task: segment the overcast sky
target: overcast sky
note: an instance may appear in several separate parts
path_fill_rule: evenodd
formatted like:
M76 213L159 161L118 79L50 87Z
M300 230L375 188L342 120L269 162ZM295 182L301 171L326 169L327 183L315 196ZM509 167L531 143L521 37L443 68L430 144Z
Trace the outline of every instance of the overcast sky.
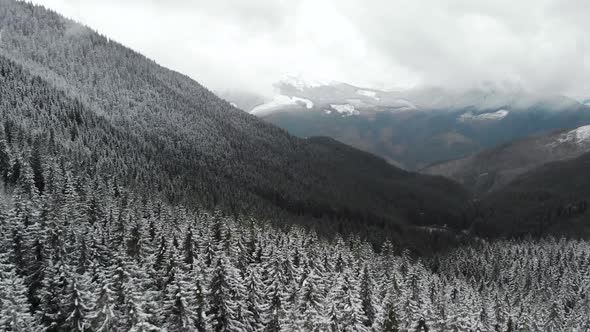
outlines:
M171 68L185 73L214 90L241 89L266 94L271 93L273 83L285 75L299 75L308 80L341 81L374 88L395 89L427 85L465 89L490 84L505 87L517 87L544 93L561 93L578 98L590 96L590 1L584 0L285 0L34 0L39 3L77 20Z

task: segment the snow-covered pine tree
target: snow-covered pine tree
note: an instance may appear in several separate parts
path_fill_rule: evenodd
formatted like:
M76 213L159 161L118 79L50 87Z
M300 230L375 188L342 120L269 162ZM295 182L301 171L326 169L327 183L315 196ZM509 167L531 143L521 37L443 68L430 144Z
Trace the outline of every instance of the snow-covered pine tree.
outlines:
M168 305L164 308L164 312L162 315L164 318L164 328L170 331L189 332L195 330L195 315L187 304L180 283L175 283L174 288L176 288L173 292L171 297L168 301Z
M367 319L364 323L369 329L373 325L375 318L375 309L373 303L373 287L372 278L369 272L368 266L365 265L362 272L361 279L360 294L363 311L367 318Z
M320 328L323 324L322 317L324 298L323 281L313 266L308 266L303 269L304 279L301 287L298 292L298 304L296 307L301 321L301 325L304 330L314 331Z
M91 330L99 332L103 332L116 330L120 324L120 316L117 316L115 309L115 303L112 292L109 288L109 285L105 283L100 289L99 293L96 297L96 301L89 315L90 327Z
M394 300L390 300L386 306L386 315L385 319L383 323L382 331L385 332L399 332L400 330L400 325L398 320L397 309Z
M65 320L62 329L67 331L78 332L84 332L89 330L89 319L88 315L90 310L89 305L92 301L92 300L86 292L84 283L75 278L71 280L67 289L67 295L66 300L68 301L64 303L65 313Z
M26 296L27 292L26 288L21 277L16 274L14 265L9 262L6 254L0 254L0 329L4 331L16 331L20 332L33 331L37 329L37 322L30 313L30 305Z
M264 313L268 311L268 306L265 302L262 286L262 282L259 275L259 266L255 265L251 265L247 268L245 282L245 315L246 319L244 322L246 331L261 331L264 327L264 319L263 317Z
M64 264L63 259L50 257L48 260L49 263L45 271L46 276L43 281L43 287L41 291L41 296L42 300L38 312L41 321L47 331L54 332L58 332L62 327L68 314L64 304L70 299L64 298L69 284L68 275L70 274L68 266Z
M209 297L210 308L208 314L213 331L218 332L238 331L243 328L242 323L235 319L236 317L239 304L235 302L235 289L231 289L234 282L231 279L231 275L226 266L226 260L219 258L216 263L211 282Z

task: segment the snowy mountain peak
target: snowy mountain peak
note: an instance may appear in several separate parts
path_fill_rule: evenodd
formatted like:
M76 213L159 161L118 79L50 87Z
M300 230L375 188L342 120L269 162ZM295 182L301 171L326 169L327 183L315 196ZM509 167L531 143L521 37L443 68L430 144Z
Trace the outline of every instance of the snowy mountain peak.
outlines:
M359 89L355 92L358 94L362 96L363 96L375 99L375 100L379 100L380 99L377 95L377 92L372 90L369 90Z
M354 106L350 104L330 104L331 108L333 109L344 116L360 115L359 114L361 113L357 110L356 110Z
M250 112L250 114L261 116L266 115L276 110L288 107L297 106L302 106L308 109L312 109L314 105L312 101L304 98L296 97L291 97L283 95L278 95L273 98L275 99L259 105L253 108Z
M461 115L458 120L462 122L468 121L487 120L500 120L506 117L509 113L509 111L503 109L495 112L478 114L476 115L471 112L468 112Z
M301 91L305 89L312 88L329 85L336 84L336 82L332 81L316 80L304 79L302 75L294 75L288 74L290 75L285 75L283 79L278 82L279 85L288 85L293 87Z
M590 144L590 125L586 125L588 126L583 126L570 131L561 135L558 139L558 143L571 143L579 145L585 145Z

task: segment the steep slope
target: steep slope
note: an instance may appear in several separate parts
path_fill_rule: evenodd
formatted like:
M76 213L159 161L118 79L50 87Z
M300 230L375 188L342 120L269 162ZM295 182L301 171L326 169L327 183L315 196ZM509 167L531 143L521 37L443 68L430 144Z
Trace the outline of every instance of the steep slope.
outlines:
M480 213L474 225L474 231L479 234L506 235L533 235L560 234L578 237L585 237L590 236L590 227L588 205L590 198L590 177L588 173L590 166L590 152L577 158L547 164L522 175L511 182L502 189L487 195L482 199Z
M440 175L453 179L479 194L500 189L516 177L534 168L546 163L577 157L590 151L590 126L584 126L571 130L561 131L548 135L531 137L513 142L472 155L468 157L432 165L422 170L425 174Z
M478 89L462 93L439 89L428 89L393 92L365 89L342 83L324 85L295 83L288 81L277 84L280 94L273 100L252 109L252 113L300 137L324 135L369 152L379 155L394 164L409 169L420 169L434 163L463 157L482 150L529 136L590 124L590 107L563 96L546 96L517 91L499 91L492 89Z
M20 168L20 176L10 175L8 193L0 189L0 316L3 331L269 331L370 331L413 330L421 324L421 330L449 331L454 330L509 331L516 325L524 331L585 331L589 321L590 242L586 241L545 239L538 241L481 241L422 260L413 258L397 247L399 243L385 242L379 252L356 236L338 237L331 241L303 228L280 229L251 218L232 218L213 213L190 211L123 188L110 181L107 174L88 175L83 168L78 172L46 155L28 152L51 142L31 143L30 132L12 126L7 132L0 131L0 170L4 171L5 157ZM77 106L65 102L62 108L53 108L51 112L38 112L48 121L63 122L69 126L79 121L67 115ZM46 175L42 192L37 191L37 170ZM67 129L58 127L57 142L70 135ZM567 303L568 315L560 315L557 303ZM92 128L92 117L84 117L81 128ZM48 90L38 96L37 102L54 95ZM34 83L25 93L43 88L43 84ZM66 161L70 154L60 151L57 157ZM528 285L515 291L514 285Z
M33 80L48 84L44 89L56 89L65 93L55 101L58 109L63 97L77 105L73 118L96 117L110 126L115 140L107 133L89 129L88 137L107 142L105 148L92 146L89 140L80 137L76 132L85 121L76 119L70 139L73 144L94 158L82 160L87 163L100 162L105 154L115 151L111 161L118 169L118 181L125 185L146 187L156 194L163 194L170 201L208 207L219 207L235 214L246 212L264 215L288 212L290 222L299 216L306 220L315 218L332 221L329 227L341 227L344 231L364 224L390 231L392 226L407 224L456 224L459 210L469 196L461 187L447 180L402 171L375 157L327 139L299 139L232 106L189 78L169 70L109 39L43 8L20 2L0 0L0 20L3 26L0 49L7 72L19 72L25 82ZM45 103L31 105L28 110L33 118L30 126L40 131L51 131L44 123L37 121L35 113L45 109ZM32 91L30 98L39 94Z

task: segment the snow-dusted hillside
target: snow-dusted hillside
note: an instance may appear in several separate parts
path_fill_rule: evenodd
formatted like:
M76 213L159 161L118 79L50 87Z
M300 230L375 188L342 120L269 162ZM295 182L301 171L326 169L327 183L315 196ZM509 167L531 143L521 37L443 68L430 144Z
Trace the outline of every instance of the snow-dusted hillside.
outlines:
M590 125L585 125L572 130L567 130L552 134L528 138L483 151L474 155L433 165L424 169L422 171L429 174L446 176L470 188L476 192L482 192L499 190L518 176L547 163L576 158L590 151Z
M583 126L570 131L559 136L556 141L557 144L572 143L581 146L585 146L590 145L590 125L586 126Z

